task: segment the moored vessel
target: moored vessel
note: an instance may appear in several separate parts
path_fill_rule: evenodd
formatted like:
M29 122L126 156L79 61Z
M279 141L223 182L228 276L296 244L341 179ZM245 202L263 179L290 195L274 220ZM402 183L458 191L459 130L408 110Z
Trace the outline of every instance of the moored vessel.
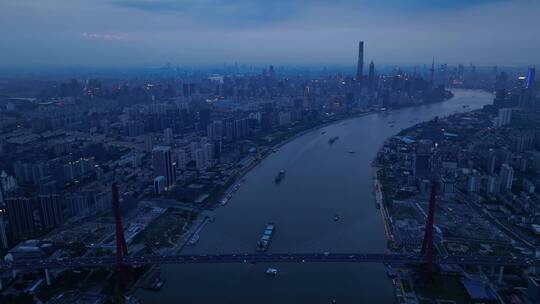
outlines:
M263 234L257 243L257 251L265 251L269 248L270 242L274 234L275 230L275 225L273 222L269 222L265 227Z

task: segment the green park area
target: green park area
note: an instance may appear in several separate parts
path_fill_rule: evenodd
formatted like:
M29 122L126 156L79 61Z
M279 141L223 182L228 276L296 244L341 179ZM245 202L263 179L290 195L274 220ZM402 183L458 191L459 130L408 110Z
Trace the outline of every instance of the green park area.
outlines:
M197 216L197 213L193 211L183 210L178 210L170 209L156 219L134 238L134 243L144 243L147 248L150 249L170 248L174 247L179 238L184 232L188 230L191 224Z

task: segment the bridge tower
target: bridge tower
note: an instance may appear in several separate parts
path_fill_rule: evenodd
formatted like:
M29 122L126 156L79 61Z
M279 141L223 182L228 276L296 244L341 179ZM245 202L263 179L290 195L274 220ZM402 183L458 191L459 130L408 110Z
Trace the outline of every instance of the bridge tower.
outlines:
M120 202L119 192L117 184L113 182L112 188L113 204L113 208L115 219L116 248L116 252L117 284L116 288L117 288L115 297L116 303L124 303L124 297L123 292L125 287L124 280L124 267L123 262L124 258L128 253L127 246L125 241L123 228L121 220L120 209L119 200Z
M434 178L432 181L430 198L428 208L428 215L426 220L425 233L422 245L422 249L421 252L425 259L425 263L422 268L422 276L426 281L430 281L432 277L433 257L433 243L434 221L434 215L436 200L437 183Z

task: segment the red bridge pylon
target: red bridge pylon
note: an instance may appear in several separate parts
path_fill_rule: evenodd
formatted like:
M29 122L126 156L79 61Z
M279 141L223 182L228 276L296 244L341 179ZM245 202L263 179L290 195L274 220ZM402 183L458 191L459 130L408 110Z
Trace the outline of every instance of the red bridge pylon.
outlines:
M434 222L434 215L436 200L437 183L436 180L432 180L431 191L428 209L428 215L426 220L425 233L423 241L421 253L424 257L425 263L422 268L422 276L425 281L431 281L433 272L433 244Z
M119 192L117 184L113 182L112 188L113 204L113 208L115 219L116 248L116 268L117 274L116 289L117 287L116 299L117 303L124 303L124 294L123 294L125 286L124 277L124 267L123 263L124 257L128 255L128 251L124 236L124 232L121 220L120 209L119 200L120 202Z

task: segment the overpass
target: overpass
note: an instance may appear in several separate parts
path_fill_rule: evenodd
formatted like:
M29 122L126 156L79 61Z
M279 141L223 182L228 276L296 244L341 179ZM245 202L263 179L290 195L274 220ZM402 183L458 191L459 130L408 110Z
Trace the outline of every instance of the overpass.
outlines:
M425 265L425 257L420 254L402 254L346 253L240 253L224 254L158 255L124 256L121 264L133 266L155 264L204 264L227 263L386 263L396 265ZM0 270L32 270L62 268L61 269L88 267L111 267L116 265L117 261L115 256L108 257L88 257L64 259L39 259L17 260L7 263L0 263ZM526 256L488 256L460 255L438 256L434 255L432 263L441 265L446 264L497 266L540 266L540 259Z

